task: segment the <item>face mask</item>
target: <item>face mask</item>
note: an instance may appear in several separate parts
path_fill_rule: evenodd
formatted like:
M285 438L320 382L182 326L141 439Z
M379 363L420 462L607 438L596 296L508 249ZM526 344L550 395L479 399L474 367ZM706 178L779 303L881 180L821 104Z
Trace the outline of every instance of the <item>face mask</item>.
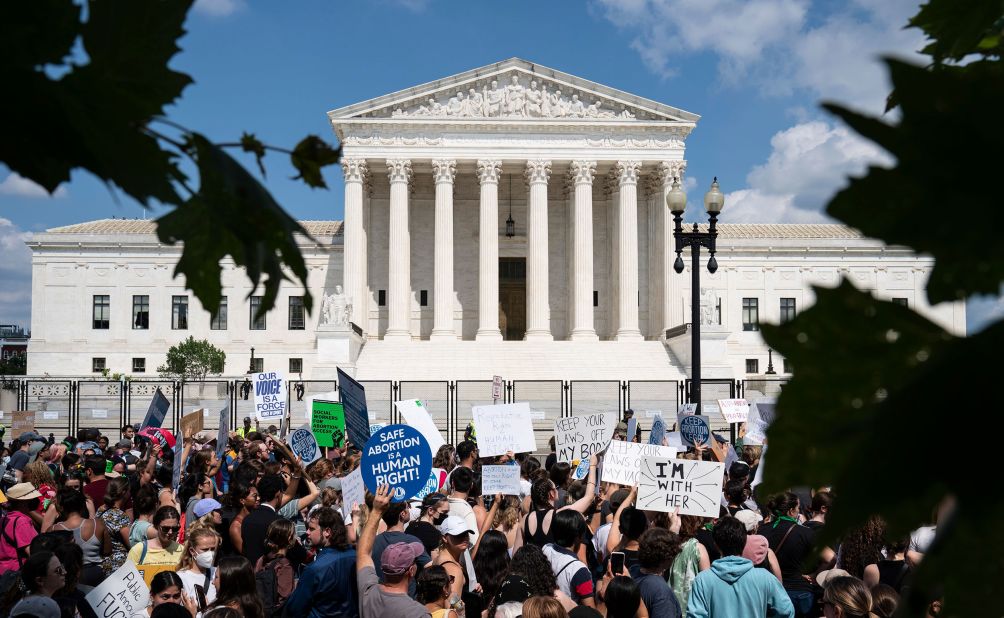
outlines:
M442 513L437 516L432 522L437 526L442 525L445 521L449 515L448 511L447 513Z
M205 569L212 567L214 559L214 550L207 550L200 553L195 556L195 562L200 568Z

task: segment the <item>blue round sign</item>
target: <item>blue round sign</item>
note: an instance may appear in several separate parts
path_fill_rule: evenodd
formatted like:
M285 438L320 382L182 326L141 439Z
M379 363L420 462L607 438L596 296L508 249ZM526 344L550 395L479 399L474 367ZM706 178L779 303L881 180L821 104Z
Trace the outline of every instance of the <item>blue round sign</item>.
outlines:
M710 435L710 427L706 417L695 415L689 415L682 418L680 422L680 431L682 439L689 444L694 445L694 444L707 443Z
M413 427L406 425L388 425L371 435L364 448L360 466L363 480L367 488L374 493L380 485L390 485L393 491L392 501L405 501L421 491L429 479L432 466L431 453L427 440Z
M310 430L305 428L299 428L290 434L288 442L291 449L302 461L304 465L311 463L320 457L320 450L314 436Z

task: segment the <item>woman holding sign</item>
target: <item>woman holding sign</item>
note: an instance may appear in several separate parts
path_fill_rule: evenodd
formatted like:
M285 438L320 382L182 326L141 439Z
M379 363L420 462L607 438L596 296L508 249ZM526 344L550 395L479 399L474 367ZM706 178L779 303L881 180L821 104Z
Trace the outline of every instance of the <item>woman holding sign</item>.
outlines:
M543 478L534 482L531 488L531 500L533 510L523 518L523 539L525 543L541 547L553 541L550 530L553 513L559 510L572 509L584 514L593 503L596 484L596 471L598 456L591 458L586 490L582 498L569 505L555 509L555 502L558 497L558 489L550 478Z

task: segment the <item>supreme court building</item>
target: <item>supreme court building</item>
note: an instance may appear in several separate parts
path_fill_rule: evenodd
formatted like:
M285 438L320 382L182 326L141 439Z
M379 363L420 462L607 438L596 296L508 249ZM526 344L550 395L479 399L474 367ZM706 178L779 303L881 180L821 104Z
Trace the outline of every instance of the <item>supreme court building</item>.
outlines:
M212 317L172 274L180 249L159 244L151 221L101 220L49 230L33 237L33 302L28 374L85 375L106 368L134 375L155 373L169 346L191 335L212 341L227 352L226 376L244 373L254 346L257 366L309 378L328 378L340 366L364 380L483 380L497 374L509 379L683 379L689 372L690 274L673 272L672 220L664 200L674 180L686 177L685 143L700 116L516 58L327 112L343 151L345 221L303 222L312 239L299 239L309 270L308 287L319 310L304 314L303 289L285 283L276 306L263 320L253 320L256 300L244 274L228 263L221 266L227 305ZM759 335L759 322L788 320L814 302L810 285L835 286L843 277L877 295L910 305L957 334L966 331L963 303L928 306L923 290L934 260L866 238L844 225L720 224L717 273L701 273L707 307L705 377L742 378L764 374L769 354ZM774 371L786 376L788 363L774 354ZM690 197L699 202L706 187L698 187Z

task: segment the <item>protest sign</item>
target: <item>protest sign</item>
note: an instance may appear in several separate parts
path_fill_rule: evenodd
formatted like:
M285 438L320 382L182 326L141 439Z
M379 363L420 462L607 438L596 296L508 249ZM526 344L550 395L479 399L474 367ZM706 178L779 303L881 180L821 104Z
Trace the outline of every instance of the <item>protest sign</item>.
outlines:
M626 485L636 485L642 458L646 456L660 456L672 459L676 456L677 450L671 447L633 443L622 441L611 441L604 456L601 481Z
M412 499L417 500L423 499L429 494L437 492L441 486L446 474L444 470L440 468L432 468L426 483L419 492L412 496Z
M697 407L698 407L696 403L684 403L679 406L677 416L677 429L679 429L681 423L683 418L686 416L696 415L697 411Z
M496 375L493 377L492 396L493 400L497 400L502 398L503 381L501 376Z
M197 410L183 416L180 420L181 433L183 437L186 435L193 436L202 431L204 427L204 416L201 410Z
M719 399L718 403L720 411L725 420L731 424L746 422L749 414L750 407L748 402L744 399Z
M150 598L150 594L148 586L143 575L132 561L127 560L110 575L104 578L100 584L87 593L85 599L94 611L97 616L131 618L138 615L146 613ZM177 566L172 564L158 570L174 570Z
M662 411L660 410L645 410L644 413L645 417L650 418L652 418L656 416L662 416Z
M387 426L386 424L382 423L374 423L369 425L369 434L371 435L374 433Z
M755 402L751 407L747 423L746 433L743 439L743 444L748 445L759 445L764 444L766 437L766 432L774 418L776 404L775 400L765 400L763 401Z
M419 431L428 442L432 455L436 454L445 441L431 416L430 412L420 400L404 400L393 403L406 423Z
M429 449L428 443L418 430L407 425L390 425L371 436L364 449L361 464L363 479L368 489L375 494L379 485L390 485L392 490L392 500L401 501L409 499L423 488L427 481L432 467L432 455Z
M600 412L557 419L554 423L554 436L557 461L562 462L571 462L575 460L587 459L592 455L603 451L612 438L617 421L616 412Z
M680 433L683 440L686 444L693 446L697 444L707 444L710 436L710 426L706 416L694 415L682 417L680 424Z
M685 451L687 447L682 438L681 433L677 431L675 432L666 432L664 440L664 445L676 448L679 451Z
M524 402L519 403L472 407L473 424L476 431L478 448L481 457L491 457L504 454L509 451L516 453L533 452L536 446L529 404Z
M355 447L360 447L366 443L372 433L370 429L370 423L366 399L365 388L357 381L340 369L338 369L337 376L340 395L340 399L344 407L345 425L348 439Z
M767 449L767 445L764 445L760 455L759 461L753 479L750 487L755 488L763 482L764 468Z
M170 402L158 386L149 405L141 427L161 427L170 406Z
M217 439L216 454L218 459L223 460L227 451L229 438L230 416L230 406L228 402L219 413L219 429L217 435Z
M638 434L638 422L637 418L632 417L627 423L626 439L629 441L634 441L634 439Z
M573 480L580 480L585 479L588 475L590 464L590 458L585 458L580 461L578 465L573 472L572 475Z
M308 465L321 458L321 451L316 438L307 425L304 425L291 433L288 439L289 446L293 453L300 458L304 466Z
M165 449L175 447L176 441L175 437L170 431L157 427L144 427L136 433L138 435L148 439L153 443L158 444Z
M519 466L513 465L484 465L482 468L482 495L489 495L493 496L497 494L510 495L521 495L520 480L520 470Z
M256 418L262 422L280 421L286 415L286 385L282 374L278 372L263 372L254 374L253 382Z
M17 439L23 432L33 431L35 427L35 419L36 413L33 411L13 411L12 414L11 428L13 437Z
M174 450L172 482L172 487L180 487L181 473L182 472L184 445L184 440L177 440L174 446Z
M665 422L661 416L654 417L652 428L650 432L648 443L655 445L662 445L666 434L666 427Z
M366 488L362 476L362 472L361 468L357 468L350 473L341 478L341 488L343 500L342 505L343 520L347 523L351 522L351 512L353 505L364 505Z
M678 508L680 514L714 518L720 515L722 484L725 468L723 463L691 460L681 460L659 456L647 456L643 458L638 478L638 491L636 504L638 509L666 512L671 512Z
M310 428L318 442L319 447L336 447L340 448L344 445L345 431L345 417L343 404L339 402L327 401L314 399L311 403Z

